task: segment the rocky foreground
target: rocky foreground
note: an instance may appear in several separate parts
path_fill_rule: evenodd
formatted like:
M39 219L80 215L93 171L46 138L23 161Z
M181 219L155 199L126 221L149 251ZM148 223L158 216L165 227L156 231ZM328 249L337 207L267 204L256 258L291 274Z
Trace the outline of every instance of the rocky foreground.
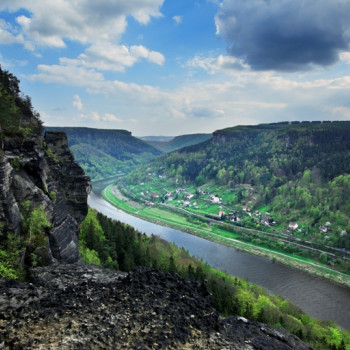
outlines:
M293 349L304 350L312 348L284 330L278 329L237 317L221 318L214 308L211 296L208 292L205 284L186 280L177 275L166 274L150 268L140 268L128 274L103 269L96 266L79 264L52 266L34 269L31 273L31 283L23 284L16 281L0 280L0 349L165 349L237 349L282 350Z

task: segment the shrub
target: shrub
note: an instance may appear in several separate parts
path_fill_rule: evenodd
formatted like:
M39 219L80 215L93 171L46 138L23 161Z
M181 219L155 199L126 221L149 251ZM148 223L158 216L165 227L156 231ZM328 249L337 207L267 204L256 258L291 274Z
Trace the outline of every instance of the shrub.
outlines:
M57 197L57 193L54 191L50 191L49 196L53 203L56 203Z
M10 162L10 163L13 169L14 168L17 172L20 169L21 165L21 157L17 157L13 158Z

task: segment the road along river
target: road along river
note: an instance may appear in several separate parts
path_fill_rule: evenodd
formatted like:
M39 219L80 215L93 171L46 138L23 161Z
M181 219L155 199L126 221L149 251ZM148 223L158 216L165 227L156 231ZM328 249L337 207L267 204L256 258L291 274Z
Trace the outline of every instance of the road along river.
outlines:
M91 192L88 200L89 206L109 217L127 224L148 235L154 234L187 250L190 254L202 259L214 268L224 271L231 275L246 278L249 282L254 283L263 287L273 294L280 295L289 300L309 315L320 319L333 321L343 328L350 329L350 288L339 285L321 277L315 276L279 263L272 263L270 260L247 253L186 233L139 219L114 207L98 195L97 193Z

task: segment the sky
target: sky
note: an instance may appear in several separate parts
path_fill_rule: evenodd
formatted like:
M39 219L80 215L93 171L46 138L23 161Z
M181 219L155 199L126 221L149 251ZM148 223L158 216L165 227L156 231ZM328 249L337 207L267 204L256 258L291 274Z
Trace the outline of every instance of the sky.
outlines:
M172 136L195 133L209 133L227 127L284 121L350 120L350 0L108 0L2 0L0 4L0 66L16 75L21 80L21 91L32 98L32 103L46 126L79 126L109 129L123 129L131 131L134 136L159 135Z

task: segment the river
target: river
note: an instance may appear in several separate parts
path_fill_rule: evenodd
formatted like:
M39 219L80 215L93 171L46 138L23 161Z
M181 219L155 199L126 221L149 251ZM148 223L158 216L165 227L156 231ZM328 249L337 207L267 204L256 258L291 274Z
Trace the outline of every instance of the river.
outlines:
M321 277L315 276L279 263L272 263L270 260L237 250L193 235L145 221L128 214L116 208L107 202L99 195L92 191L88 200L89 206L111 218L128 224L148 235L155 234L166 240L186 249L190 254L202 259L213 267L224 271L233 276L241 277L266 289L272 294L280 295L289 300L310 316L325 320L331 320L346 329L350 329L350 288L339 285Z

